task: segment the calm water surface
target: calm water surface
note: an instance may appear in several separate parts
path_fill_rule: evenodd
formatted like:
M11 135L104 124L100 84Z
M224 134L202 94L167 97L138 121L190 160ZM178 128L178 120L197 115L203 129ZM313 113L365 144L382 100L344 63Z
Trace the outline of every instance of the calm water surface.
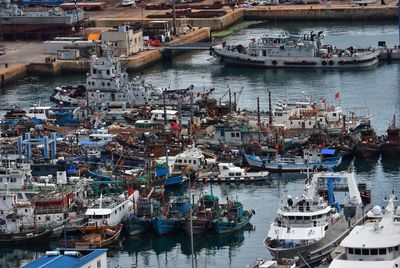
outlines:
M241 108L254 109L257 95L260 99L263 110L267 108L267 93L269 89L274 99L301 95L301 90L318 97L326 97L331 104L336 104L333 99L336 92L341 92L340 104L351 111L365 106L365 111L374 115L373 124L380 135L384 133L394 113L399 113L400 96L399 89L400 65L396 63L390 65L383 63L376 68L364 70L266 70L235 68L223 68L210 62L208 52L198 52L181 55L170 62L157 64L143 71L147 80L158 87L183 88L193 84L198 91L213 87L217 96L223 95L228 86L236 92L243 86L244 90L239 103ZM274 218L281 199L289 194L293 196L300 195L303 189L304 175L298 174L272 175L265 183L254 185L229 185L213 186L213 192L223 201L228 197L238 198L247 208L256 210L256 214L252 219L253 229L240 232L230 236L211 237L203 236L195 239L194 245L196 267L244 267L259 257L269 257L262 243L271 222ZM291 23L265 24L241 31L227 38L227 42L246 44L250 39L268 31L288 31L294 34L322 30L326 33L325 42L343 48L351 46L362 47L376 47L379 40L385 40L390 47L398 43L398 30L395 22L367 23L350 23L345 24L329 23ZM136 263L138 267L190 267L190 242L187 236L181 235L162 237L144 235L123 240L120 247L109 252L110 267L132 267L132 263ZM59 77L39 77L37 81L25 80L13 83L0 91L0 104L8 104L19 103L26 108L37 102L48 103L49 96L55 86L66 84L78 84L84 81L84 75L63 75ZM356 160L347 164L355 170L359 180L369 182L373 190L373 200L382 205L382 198L393 189L398 193L400 165L399 161L367 160ZM32 259L44 252L43 247L34 249L8 250L0 249L0 267L17 267L25 260ZM209 190L209 186L202 186ZM198 190L202 185L197 185Z

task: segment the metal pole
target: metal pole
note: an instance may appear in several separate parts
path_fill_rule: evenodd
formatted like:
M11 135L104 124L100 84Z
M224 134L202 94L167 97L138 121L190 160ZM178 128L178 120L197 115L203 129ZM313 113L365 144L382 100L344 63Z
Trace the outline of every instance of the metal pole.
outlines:
M272 92L268 91L269 101L269 125L271 128L273 119L272 116L272 106L271 93Z
M176 29L176 15L175 4L175 0L172 0L173 16L173 34L175 35L177 34Z
M190 96L190 119L188 133L188 144L191 144L192 136L192 132L193 116L193 86L191 86L190 91L191 89Z
M260 110L259 101L259 97L257 97L257 115L258 131L258 143L260 144L261 135L260 132L261 127L260 116Z
M192 214L192 203L190 202L189 210L190 224L190 233L191 251L191 267L194 268L194 259L193 252L194 254L193 237L193 231ZM189 185L188 183L189 189L189 199L191 195L191 177L189 174Z

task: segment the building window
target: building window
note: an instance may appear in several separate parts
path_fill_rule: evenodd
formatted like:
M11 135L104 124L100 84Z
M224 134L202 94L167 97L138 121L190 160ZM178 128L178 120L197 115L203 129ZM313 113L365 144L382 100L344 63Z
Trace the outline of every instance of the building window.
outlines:
M51 220L50 216L46 216L45 219L46 221L50 221Z
M97 268L101 268L101 260L98 260L97 263Z
M109 75L110 75L110 70L106 70L106 74Z
M231 137L235 137L235 133L231 133Z
M102 86L105 86L105 84L106 83L102 82Z
M97 69L93 69L93 74L96 74L97 73Z

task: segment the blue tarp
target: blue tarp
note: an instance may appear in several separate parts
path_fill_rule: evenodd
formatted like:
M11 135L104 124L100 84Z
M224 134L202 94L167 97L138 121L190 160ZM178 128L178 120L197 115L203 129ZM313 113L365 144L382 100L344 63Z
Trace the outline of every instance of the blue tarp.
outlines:
M335 153L335 149L322 149L321 152L321 154L326 155L334 155Z
M78 168L78 165L75 161L67 170L67 175L75 174Z
M167 168L165 167L157 167L156 170L156 176L159 177L166 176L167 174Z

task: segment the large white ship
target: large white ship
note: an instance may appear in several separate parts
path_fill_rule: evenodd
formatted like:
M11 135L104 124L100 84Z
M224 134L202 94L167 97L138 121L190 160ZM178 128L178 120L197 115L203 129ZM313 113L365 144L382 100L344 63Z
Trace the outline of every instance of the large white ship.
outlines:
M278 216L271 224L267 237L263 243L275 258L299 258L299 266L304 266L317 263L333 250L340 241L349 233L351 229L361 221L364 217L363 208L369 205L369 198L362 199L362 195L369 197L369 193L365 188L361 194L356 180L353 173L345 172L336 173L328 172L314 173L311 179L305 186L305 193L300 197L293 198L289 196L287 200L281 206L278 210ZM339 191L345 192L345 201L339 202Z
M362 225L356 226L348 236L341 242L340 246L344 248L344 252L334 259L329 268L344 268L363 267L367 268L374 267L385 268L400 267L400 239L399 235L400 227L400 207L395 208L394 202L398 201L394 195L390 195L387 200L388 204L384 209L376 205L372 210L368 212L368 220Z
M226 65L232 65L273 68L348 68L370 67L378 63L378 59L379 51L371 49L356 49L352 47L345 49L339 49L332 45L324 45L321 41L324 36L321 30L317 34L312 32L301 37L290 35L285 32L277 34L265 34L257 39L252 39L248 46L238 45L227 45L225 42L212 48L212 54L222 63Z

